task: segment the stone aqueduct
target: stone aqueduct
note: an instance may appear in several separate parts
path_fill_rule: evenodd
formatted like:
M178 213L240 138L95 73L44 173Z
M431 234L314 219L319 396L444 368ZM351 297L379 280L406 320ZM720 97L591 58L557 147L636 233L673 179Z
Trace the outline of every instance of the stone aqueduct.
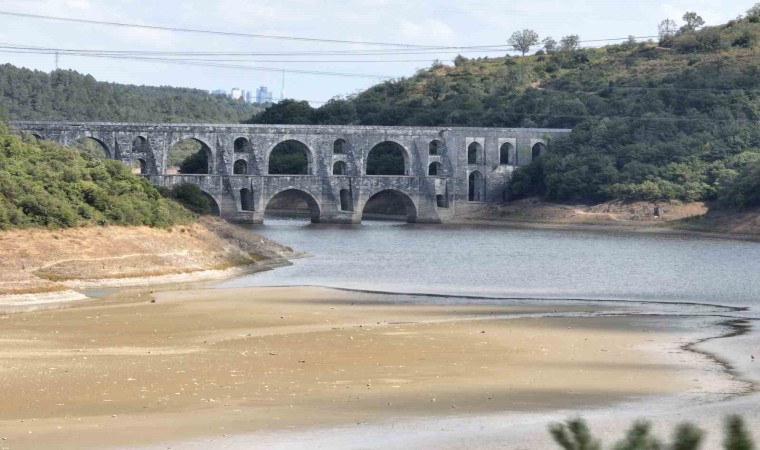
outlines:
M287 191L299 194L309 205L313 222L338 223L357 223L361 221L363 208L371 197L384 191L394 192L404 203L408 221L436 223L449 221L455 213L485 203L502 203L512 171L516 166L528 163L542 152L549 140L570 132L566 129L430 128L422 127L272 125L167 124L43 122L12 122L18 130L66 145L89 137L99 142L109 157L130 164L138 163L143 175L159 186L171 186L184 183L196 184L213 199L221 216L232 221L261 224L268 203L275 195ZM209 160L208 175L167 174L167 157L171 146L185 139L193 139L202 143ZM306 146L309 167L307 175L269 175L269 156L278 143L296 140ZM404 152L404 175L366 175L367 159L374 146L388 142L398 144ZM246 172L236 174L234 169L236 161Z

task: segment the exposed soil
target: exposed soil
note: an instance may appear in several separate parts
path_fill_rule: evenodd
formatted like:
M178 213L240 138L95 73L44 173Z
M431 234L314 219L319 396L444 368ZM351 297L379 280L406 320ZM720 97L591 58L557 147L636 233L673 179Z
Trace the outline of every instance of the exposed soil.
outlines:
M457 210L456 220L461 223L509 224L511 223L580 226L588 225L653 231L657 229L691 231L741 236L760 237L760 209L737 211L717 210L702 202L683 203L679 202L630 202L614 201L593 205L549 203L533 198L510 202L503 205L479 205L475 207L467 206Z
M0 389L4 394L0 407L0 447L73 449L135 446L169 441L160 448L182 448L174 443L197 437L216 437L260 431L301 429L383 422L401 417L444 417L452 415L584 408L684 392L725 392L729 387L724 375L707 358L679 349L677 342L691 334L692 326L674 326L673 318L622 317L533 317L537 314L594 313L595 305L537 304L431 304L395 303L377 295L310 287L213 290L199 289L156 293L120 291L108 297L68 308L0 317ZM501 315L526 314L525 318L499 319Z
M177 226L168 230L145 227L87 227L59 230L35 229L12 230L0 233L0 296L47 293L68 290L65 283L77 280L95 280L161 276L212 270L222 270L245 265L265 265L294 255L291 249L215 218L203 217L196 224Z

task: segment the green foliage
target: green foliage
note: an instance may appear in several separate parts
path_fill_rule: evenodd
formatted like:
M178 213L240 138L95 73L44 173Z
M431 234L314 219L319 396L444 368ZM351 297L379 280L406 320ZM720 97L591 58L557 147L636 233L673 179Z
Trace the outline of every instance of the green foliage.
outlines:
M756 4L751 7L751 8L747 10L746 15L746 17L749 22L756 23L760 22L760 3L756 3Z
M674 433L673 443L670 448L673 450L695 450L699 449L705 434L704 432L692 424L686 423L678 425Z
M698 450L705 436L704 432L692 424L684 423L677 426L674 432L672 444L664 444L651 434L651 426L648 422L638 421L629 429L624 439L613 446L614 450ZM602 446L601 442L594 438L584 420L580 419L572 419L563 424L550 424L549 432L556 443L565 450L600 450ZM741 417L737 416L729 416L726 420L723 449L728 450L754 450L754 445Z
M648 422L640 421L635 423L627 433L625 438L614 446L614 450L663 450L664 448L661 442L651 435L651 426Z
M546 52L547 53L551 53L555 51L556 51L558 44L551 36L549 36L545 38L540 42L543 44L543 48Z
M550 433L557 444L565 450L601 450L601 443L593 437L586 423L581 419L571 419L562 424L553 424L549 426Z
M560 41L560 47L562 51L574 51L578 49L580 45L580 37L577 35L569 35L563 37Z
M209 198L197 185L191 184L181 184L163 192L163 195L168 198L173 199L180 203L192 211L201 214L210 214L214 212Z
M246 123L261 124L314 124L321 125L340 124L347 125L359 123L359 118L354 103L348 100L338 98L334 98L319 108L315 109L310 106L308 102L286 99L270 106L264 111L248 120Z
M185 160L192 155L199 152L203 146L199 141L192 139L186 139L177 143L170 148L167 157L167 163L169 167L180 167Z
M86 138L76 142L71 145L71 147L78 149L83 156L87 158L94 158L98 159L107 158L108 156L104 147L94 140L90 138Z
M181 88L124 85L96 81L93 77L68 70L60 70L49 73L19 68L6 64L0 66L0 108L5 110L9 119L16 120L118 121L125 122L206 122L237 123L260 111L261 107L225 97L211 95L202 90Z
M516 51L520 51L523 56L529 51L531 47L539 43L539 35L534 30L528 29L523 29L523 30L514 32L508 40L508 44Z
M186 156L179 166L179 172L183 174L208 174L209 163L208 159L209 153L201 145L196 152Z
M745 427L744 422L740 416L731 416L726 419L725 428L724 450L754 450L755 446L750 436L748 431Z
M718 201L723 207L746 208L760 206L760 161L748 165L732 178L725 179L724 184L718 188Z
M753 205L753 173L739 157L760 147L760 57L757 45L760 40L760 25L744 19L721 26L681 31L670 26L668 40L674 50L664 50L652 44L631 41L601 49L553 50L543 55L519 58L457 59L455 66L431 68L410 78L383 82L345 101L353 106L360 125L538 127L573 128L569 138L554 141L540 163L520 167L514 174L511 189L513 196L542 195L554 201L604 201L609 199L707 201L723 198L722 204ZM689 21L696 29L700 20L689 15Z
M270 154L269 159L269 174L290 175L304 175L308 174L308 148L303 144L297 141L292 140L288 140L277 145Z
M565 37L567 50L547 38L547 54L537 56L471 59L458 57L453 67L436 65L409 78L383 82L353 97L314 109L304 102L291 102L273 106L251 120L256 123L337 123L398 126L468 126L573 128L569 137L552 142L547 153L537 162L516 169L509 188L511 197L542 195L554 201L659 200L704 201L719 199L722 205L746 206L756 204L755 173L749 166L760 147L760 24L744 18L725 25L678 32L677 28L668 31L670 51L630 39L624 43L599 49L575 49L575 36ZM698 17L689 16L689 23L698 28Z
M368 157L366 170L368 175L405 175L405 163L403 150L395 144L388 142L383 142L372 149Z
M670 19L663 19L658 26L658 33L660 41L660 45L666 47L670 46L668 41L674 36L677 31L677 26L676 22Z
M270 106L247 122L247 123L266 124L313 124L313 119L314 109L305 101L300 101L289 99L284 100Z
M705 25L704 19L695 12L686 12L682 18L685 23L680 29L681 32L692 31Z
M9 132L5 125L0 125L0 229L36 226L59 228L91 224L104 225L142 225L165 227L192 221L192 214L174 202L161 198L158 190L142 177L132 174L131 169L120 162L82 155L78 149L64 147L48 141L39 141L29 136L22 138Z
M325 104L313 112L312 119L312 123L320 125L349 125L359 123L359 118L354 104L344 99L335 98L330 100Z

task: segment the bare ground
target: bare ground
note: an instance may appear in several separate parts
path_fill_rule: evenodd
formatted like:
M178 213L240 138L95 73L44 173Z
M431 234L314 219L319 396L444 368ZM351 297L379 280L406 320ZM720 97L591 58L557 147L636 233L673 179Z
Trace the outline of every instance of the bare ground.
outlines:
M293 256L293 250L214 218L203 218L194 224L177 226L167 230L144 227L86 227L61 230L29 229L0 232L0 296L54 293L68 290L66 283L79 280L121 279L185 274L211 270L222 270L240 266L261 266Z
M458 223L517 224L536 224L579 227L590 226L648 231L655 231L659 229L671 231L700 232L747 237L760 238L760 209L753 209L742 211L717 210L702 202L683 203L679 202L630 202L614 201L594 205L549 203L533 198L529 198L511 202L503 205L468 205L458 208L456 218Z
M212 290L197 289L141 295L126 291L70 308L0 316L0 390L5 393L0 406L0 447L73 449L136 446L164 442L162 449L190 439L276 430L294 430L382 422L403 417L434 417L582 408L687 392L725 392L733 386L712 361L679 348L678 341L690 338L693 326L674 326L672 318L612 317L530 317L539 313L594 313L596 306L555 304L518 305L434 304L396 304L376 295L309 287ZM529 316L509 319L499 316L515 314ZM257 447L253 441L241 448Z

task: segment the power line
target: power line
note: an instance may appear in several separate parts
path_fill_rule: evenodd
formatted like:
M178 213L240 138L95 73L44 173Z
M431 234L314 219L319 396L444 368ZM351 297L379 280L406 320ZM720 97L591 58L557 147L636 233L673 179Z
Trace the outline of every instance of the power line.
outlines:
M391 62L434 62L430 59L417 60L282 60L209 59L193 58L169 58L146 56L132 56L130 51L118 51L99 53L95 51L81 50L25 46L0 43L0 53L45 54L55 55L57 61L60 54L75 56L98 58L129 60L210 67L245 70L294 73L329 76L367 78L385 80L395 78L389 75L310 70L300 69L286 69L274 67L265 67L234 64L222 64L229 62L268 62L291 63L326 63L343 62L352 63ZM576 93L593 94L608 90L676 91L734 92L753 92L760 91L760 89L730 88L686 88L664 87L622 86L605 86L596 91L575 91ZM495 59L488 62L501 63L504 62Z
M0 15L37 19L110 26L145 29L164 31L187 33L208 34L224 36L254 38L281 40L311 42L334 43L341 44L397 47L415 49L465 49L495 47L508 47L501 44L477 46L438 46L418 44L381 42L371 41L331 39L260 34L233 32L164 26L92 20L66 17L52 16L6 11L0 11ZM585 40L579 42L598 42L630 39L629 37L620 38ZM643 36L635 38L654 38L658 36Z
M186 33L207 34L223 36L268 39L278 40L297 41L331 43L361 45L426 48L426 45L381 42L349 40L329 39L275 35L233 32L214 30L193 29L187 28L162 26L92 20L32 14L7 11L0 11L0 15L36 19L50 20L74 23L82 23L96 25L115 26L119 27L134 28Z
M127 50L107 50L73 49L28 46L6 43L0 43L0 53L33 53L50 54L54 53L78 56L117 56L125 58L129 56L179 56L208 57L206 58L181 59L189 61L230 62L265 62L256 60L230 59L225 60L217 58L224 56L265 56L269 57L304 56L372 56L425 54L438 55L455 53L460 54L470 52L464 51L452 52L436 51L432 52L426 51L410 51L393 52L383 51L379 53L374 51L351 51L327 52L323 51L309 52L178 52ZM339 62L381 62L373 60L307 60L303 61L289 60L270 60L269 62L307 62L311 63L318 62L324 63ZM509 50L502 48L490 50L487 47L473 47L473 52L482 53L498 53L503 54ZM421 60L391 60L382 62L431 62L437 58ZM597 48L595 47L580 47L584 48ZM499 63L498 59L492 62Z
M54 48L46 49L38 49L25 48L21 50L1 50L5 47L0 45L0 53L48 54L55 55L57 60L59 53L74 56L123 60L132 60L196 66L259 71L295 73L315 75L366 78L384 80L395 78L389 75L339 72L296 69L289 69L231 64L221 64L225 62L245 61L254 62L253 60L226 60L204 59L168 58L137 56L121 56L117 54L81 54L71 51L62 51ZM753 92L760 91L760 88L687 88L663 87L614 86L605 86L596 91L573 91L579 93L595 95L602 91L613 90L671 91L737 92ZM353 63L360 62L377 62L372 60L364 61L348 60L342 61L318 60L296 61L269 60L265 62L316 63L349 62ZM405 61L380 61L383 62L433 62L429 60L407 60ZM549 91L555 91L550 89L543 89Z
M400 51L381 52L365 51L312 51L290 52L168 52L101 50L75 49L67 49L44 47L21 46L13 44L9 45L0 44L0 48L12 50L17 50L19 54L26 50L33 54L38 50L85 55L91 54L102 55L125 55L148 56L192 56L196 57L209 56L266 56L270 57L289 56L380 56L385 55L444 54L478 52L496 52L503 54L509 50L502 48L496 48L474 49L470 51L414 51L410 52Z
M175 51L130 50L71 49L61 48L54 49L63 52L68 51L84 53L146 54L153 55L192 56L283 56L326 55L387 55L457 53L455 52L445 52L445 50L489 52L493 51L504 52L516 52L509 44L495 44L493 45L451 46L427 46L423 49L412 48L408 49L346 50L296 51L266 52L231 52ZM577 41L581 43L597 43L627 40L631 37L621 38L592 39ZM10 48L23 48L50 49L49 47L42 47L26 46L15 44L4 43L0 45ZM658 36L632 36L636 39L650 39ZM595 48L598 46L585 46L581 48Z
M298 69L287 69L271 67L225 64L218 64L211 61L202 62L202 61L195 62L190 60L128 56L104 55L91 54L87 55L78 55L74 53L67 53L69 55L121 60L132 60L194 66L209 67L244 70L274 72L282 72L315 75L377 79L381 80L394 78L392 76L373 74L351 73ZM31 53L39 53L37 52L28 52Z

